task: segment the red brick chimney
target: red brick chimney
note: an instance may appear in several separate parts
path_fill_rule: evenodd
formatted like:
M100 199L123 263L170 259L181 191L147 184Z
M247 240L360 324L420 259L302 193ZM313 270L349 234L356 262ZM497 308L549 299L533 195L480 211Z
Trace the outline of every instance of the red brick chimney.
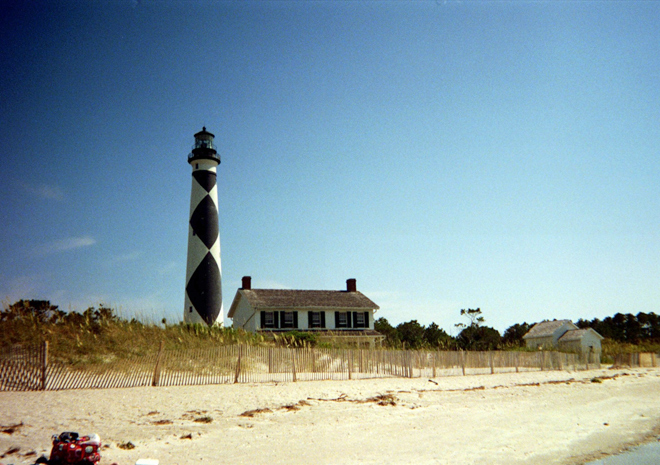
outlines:
M356 279L352 278L348 279L347 278L346 284L347 282L347 292L355 292L357 291L356 286Z
M242 279L242 289L245 290L251 290L251 277L249 276L244 276Z

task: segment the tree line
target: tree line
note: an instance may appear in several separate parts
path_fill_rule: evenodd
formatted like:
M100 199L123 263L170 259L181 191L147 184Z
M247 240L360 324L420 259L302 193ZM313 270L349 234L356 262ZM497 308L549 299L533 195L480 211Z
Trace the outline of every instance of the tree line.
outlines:
M377 318L374 324L375 329L386 336L385 343L388 347L419 349L424 348L449 350L453 349L476 350L512 349L525 347L524 335L537 323L518 323L507 328L503 334L493 328L484 325L485 320L480 309L462 309L460 315L468 319L467 323L459 323L455 325L460 331L457 336L453 337L435 323L425 326L414 320L392 326L385 317ZM649 343L660 343L660 316L652 312L648 313L641 312L636 315L618 313L611 317L607 317L602 320L595 318L591 320L580 319L574 324L581 329L592 328L605 338L622 343L636 344Z
M500 348L505 344L505 340L496 329L484 325L485 319L480 308L475 309L462 309L459 315L467 317L468 323L459 323L454 325L462 331L455 337L451 336L434 322L426 327L420 324L416 319L393 326L383 316L374 321L374 329L385 336L385 345L393 348L428 349L454 350L458 349L467 350L494 350ZM519 340L522 341L522 334Z

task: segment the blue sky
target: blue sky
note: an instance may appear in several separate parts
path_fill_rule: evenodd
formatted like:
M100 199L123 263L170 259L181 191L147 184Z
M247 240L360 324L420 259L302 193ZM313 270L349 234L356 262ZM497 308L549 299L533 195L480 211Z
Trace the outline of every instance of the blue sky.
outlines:
M378 314L395 324L414 319L425 325L434 322L455 335L460 309L481 307L487 324L502 331L512 324L556 318L601 318L617 312L660 311L660 2L168 2L119 0L110 2L3 2L0 6L0 106L0 196L0 296L5 304L23 298L47 299L65 309L81 310L102 303L118 308L123 314L182 320L191 173L187 160L195 132L205 126L215 134L222 160L218 174L224 303L226 312L244 274L259 288L344 289L346 278L356 278L358 288L382 307Z

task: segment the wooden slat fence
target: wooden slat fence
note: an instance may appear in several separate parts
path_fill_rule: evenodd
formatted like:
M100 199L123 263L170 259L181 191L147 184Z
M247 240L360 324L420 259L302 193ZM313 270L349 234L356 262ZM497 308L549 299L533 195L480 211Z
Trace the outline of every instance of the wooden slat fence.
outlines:
M660 354L652 353L626 353L624 354L617 354L614 358L614 366L619 367L658 367L660 360Z
M152 353L119 359L111 356L93 363L74 365L48 360L48 343L38 348L17 348L0 352L0 391L35 390L52 390L149 386L169 386L326 380L342 380L385 377L432 377L509 372L548 370L577 370L599 366L599 361L588 364L577 354L553 352L530 352L496 351L485 352L364 349L291 348L236 345L190 350L164 350L162 342L159 349Z

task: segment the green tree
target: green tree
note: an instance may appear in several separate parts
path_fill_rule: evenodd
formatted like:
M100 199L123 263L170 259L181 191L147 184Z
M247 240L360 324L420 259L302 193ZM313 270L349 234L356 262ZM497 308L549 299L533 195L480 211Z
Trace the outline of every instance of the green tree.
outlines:
M476 351L492 350L496 349L501 343L501 335L496 329L484 326L478 326L469 326L462 330L457 339L458 346L462 349L467 350L478 350Z
M4 321L23 320L27 320L39 323L45 323L61 313L56 305L51 305L50 301L38 300L19 300L2 310L0 314L0 320Z
M457 343L459 347L465 350L494 350L501 342L501 336L499 332L493 328L480 326L486 321L479 307L475 309L461 309L460 315L466 317L469 321L469 326L463 323L459 323L454 326L462 329L457 338Z
M423 336L424 342L429 346L435 348L448 348L451 346L452 340L451 336L449 335L434 322L424 329Z
M521 347L525 346L525 342L523 337L529 330L532 326L526 323L520 324L515 324L506 329L502 338L502 343L507 346L512 347Z
M459 314L466 317L470 322L469 326L478 326L485 322L485 318L483 317L482 312L479 307L476 309L462 309ZM455 326L460 327L466 327L466 324L460 323Z
M374 329L385 336L385 344L390 347L397 347L400 343L396 329L391 325L386 318L380 317L374 321Z
M399 324L396 328L398 336L401 342L405 344L407 348L416 349L421 348L424 343L424 327L415 320L411 320L411 321Z

